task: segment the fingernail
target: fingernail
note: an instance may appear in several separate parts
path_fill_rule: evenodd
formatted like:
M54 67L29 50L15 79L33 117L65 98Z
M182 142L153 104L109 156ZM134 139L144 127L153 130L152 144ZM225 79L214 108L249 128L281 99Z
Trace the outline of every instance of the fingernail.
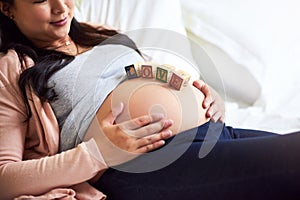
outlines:
M166 119L168 120L165 120L164 124L168 126L173 124L174 122L174 121L170 119Z
M168 137L172 136L173 132L171 130L167 130L166 133Z
M212 117L212 111L210 110L206 112L208 113L207 114L211 117Z
M207 101L206 102L205 100L204 105L206 109L209 105L209 102Z

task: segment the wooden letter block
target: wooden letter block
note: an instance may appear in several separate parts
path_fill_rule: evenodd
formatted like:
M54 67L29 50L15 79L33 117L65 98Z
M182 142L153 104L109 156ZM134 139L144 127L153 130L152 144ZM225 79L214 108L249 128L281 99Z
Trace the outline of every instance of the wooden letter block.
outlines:
M142 65L141 68L141 76L144 78L153 78L153 73L152 66L150 65Z
M167 83L168 79L168 70L164 69L160 67L157 67L156 72L156 79L163 82Z
M126 66L125 69L127 76L128 79L138 78L138 75L136 70L134 66L135 65L128 65L130 66Z
M170 86L177 90L180 90L183 84L184 80L184 79L177 75L178 74L173 73L171 79L169 83Z

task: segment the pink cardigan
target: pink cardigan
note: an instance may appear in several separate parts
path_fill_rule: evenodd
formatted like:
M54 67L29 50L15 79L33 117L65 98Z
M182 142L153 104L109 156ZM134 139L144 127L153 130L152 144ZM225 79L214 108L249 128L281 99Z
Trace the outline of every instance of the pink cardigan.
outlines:
M29 101L32 112L32 116L28 122L24 122L26 118L26 108L18 86L18 78L21 72L21 64L15 51L11 50L6 54L0 54L0 199L30 199L34 198L45 199L106 199L105 195L91 186L86 182L101 172L108 168L99 153L97 146L93 139L87 142L82 143L75 148L62 153L58 153L59 133L58 125L52 109L48 103L42 104L37 96L32 92L28 92ZM22 65L29 67L34 63L28 58Z

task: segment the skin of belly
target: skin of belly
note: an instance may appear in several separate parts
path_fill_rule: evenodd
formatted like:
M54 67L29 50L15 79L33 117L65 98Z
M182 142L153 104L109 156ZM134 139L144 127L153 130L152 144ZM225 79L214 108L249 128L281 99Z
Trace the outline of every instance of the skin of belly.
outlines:
M116 123L121 123L124 121L129 120L144 115L155 113L160 113L164 115L166 119L172 119L174 123L171 128L174 135L182 131L204 124L209 120L205 115L207 110L202 108L202 104L204 97L203 93L193 86L191 84L184 87L179 91L169 87L166 83L162 83L155 80L151 80L138 78L129 80L122 83L109 94L100 108L97 113L98 120L101 121L110 112L113 106L117 106L120 102L124 102L124 110L116 120Z

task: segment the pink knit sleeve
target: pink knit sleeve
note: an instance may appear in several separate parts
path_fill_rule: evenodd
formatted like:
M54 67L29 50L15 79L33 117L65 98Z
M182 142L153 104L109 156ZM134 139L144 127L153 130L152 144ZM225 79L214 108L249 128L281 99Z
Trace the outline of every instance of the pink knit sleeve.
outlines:
M5 163L1 162L0 171L1 176L0 183L0 193L1 199L11 199L20 195L26 194L37 195L47 192L54 188L67 187L86 181L95 176L101 168L101 163L91 157L88 151L81 144L76 148L54 156L33 160L14 162L7 162ZM1 152L3 146L0 142ZM9 158L8 151L5 156ZM102 169L106 168L103 164ZM12 145L16 143L11 143Z
M19 68L14 66L16 61L12 60L11 56L16 60L15 54L10 53L10 58L0 56L0 199L11 199L23 195L32 195L37 196L48 192L56 188L65 188L80 184L92 178L107 167L95 149L96 145L92 142L82 143L75 148L68 151L51 156L45 156L43 151L39 157L39 148L44 141L41 140L33 133L42 131L33 129L26 120L26 108L19 93L16 89L16 82L11 82L8 80L17 80L17 73L12 73L13 70ZM31 151L35 153L39 159L35 159L23 160L27 143L31 143ZM34 123L41 123L38 118L33 118ZM32 131L31 137L28 137L28 130Z

